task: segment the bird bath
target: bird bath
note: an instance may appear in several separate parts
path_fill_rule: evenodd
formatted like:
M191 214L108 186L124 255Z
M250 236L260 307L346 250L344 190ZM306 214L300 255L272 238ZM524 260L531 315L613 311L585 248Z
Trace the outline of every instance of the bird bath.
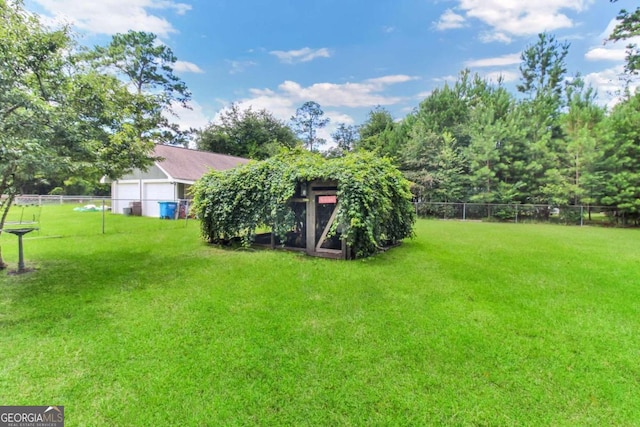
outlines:
M24 263L23 248L23 241L22 239L24 235L28 233L39 229L36 227L27 227L23 228L13 229L8 229L0 230L18 236L19 248L19 254L18 273L22 273L26 271Z

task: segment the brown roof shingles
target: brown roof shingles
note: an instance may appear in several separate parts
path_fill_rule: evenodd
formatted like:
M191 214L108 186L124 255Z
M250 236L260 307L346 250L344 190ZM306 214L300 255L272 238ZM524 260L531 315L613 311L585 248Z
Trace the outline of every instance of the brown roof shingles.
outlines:
M163 158L157 164L173 178L177 180L196 181L211 169L220 171L230 169L241 164L246 164L250 160L243 158L203 151L187 149L186 148L164 145L156 145L154 152L154 156Z

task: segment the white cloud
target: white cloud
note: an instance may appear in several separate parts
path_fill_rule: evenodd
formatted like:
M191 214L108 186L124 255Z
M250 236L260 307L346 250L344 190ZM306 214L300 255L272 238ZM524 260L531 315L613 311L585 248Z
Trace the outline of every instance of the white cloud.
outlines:
M205 127L211 121L211 116L206 113L202 105L195 101L191 100L189 103L190 109L184 108L178 102L173 102L171 107L176 115L168 114L165 116L172 122L177 123L182 130L187 130L191 128L198 129Z
M372 107L378 105L388 105L395 104L401 101L401 97L387 96L382 93L387 86L414 80L415 77L403 75L391 75L365 80L360 83L346 83L342 84L328 83L317 83L307 87L303 87L298 83L291 81L286 81L279 85L279 93L298 102L303 102L307 100L314 100L323 106L334 107Z
M505 66L519 64L521 61L520 53L515 53L491 58L486 58L474 60L469 60L464 63L465 67L484 67Z
M299 106L296 101L281 94L263 92L252 97L235 101L242 111L250 107L256 110L265 109L274 115L278 119L288 122L291 116L295 114L296 108ZM216 116L217 118L220 113Z
M441 31L451 29L462 28L465 24L465 17L461 15L457 14L450 9L447 9L441 16L438 22L434 23L436 29Z
M604 42L608 39L610 35L618 24L618 20L616 18L612 18L609 22L605 30L600 34L599 38Z
M450 16L451 23L449 28L456 28L462 25L463 20L476 19L481 21L490 26L491 30L481 35L481 40L487 42L493 41L510 42L513 37L533 35L545 31L553 31L558 29L574 27L574 22L565 12L584 12L594 0L546 0L524 1L486 0L459 0L456 9L465 15L456 14L448 10L441 18L440 23L446 26L448 21L444 20L444 16Z
M512 70L496 70L492 71L487 71L479 72L478 75L482 78L497 83L498 79L501 78L503 82L511 82L517 80L520 76L519 72ZM431 79L435 82L440 84L445 83L451 85L456 83L459 79L460 75L448 75L446 76L438 77ZM426 94L425 97L431 93L429 92L423 92Z
M464 63L465 67L476 68L491 68L502 67L519 64L521 60L519 53L514 53L497 57L469 60ZM519 76L518 72L511 69L499 69L495 70L484 70L478 73L485 79L496 83L500 80L503 82L511 82L517 80Z
M625 61L626 55L626 46L629 44L640 44L640 36L630 38L624 41L616 42L607 42L609 36L613 31L618 22L616 19L611 19L605 30L599 37L602 41L602 45L590 49L585 55L585 59L592 61L614 61L621 62Z
M38 16L40 22L45 26L51 29L57 29L66 26L73 26L73 21L67 16L58 14L54 16L48 16L42 15Z
M318 135L330 142L330 133L334 131L338 123L354 124L353 118L343 112L339 112L332 109L341 107L356 108L372 108L378 105L389 105L396 104L404 100L404 98L384 94L389 86L406 82L416 79L415 77L403 75L389 75L365 80L361 82L340 84L328 83L318 83L304 87L295 81L285 81L279 85L277 89L264 88L260 89L256 88L250 89L250 97L236 101L242 110L251 107L256 110L265 109L272 113L276 118L287 122L295 113L297 108L307 101L312 100L320 104L326 115L333 122ZM219 117L223 110L215 117Z
M333 111L326 111L325 116L329 118L331 122L336 129L341 122L347 125L351 125L355 122L353 118L349 115L341 112Z
M608 60L609 61L624 61L626 54L626 49L612 48L608 48L600 47L598 48L594 48L590 50L585 54L585 58L592 61Z
M418 78L406 75L388 75L364 80L360 82L338 84L325 82L304 86L294 81L287 80L281 83L276 89L266 88L253 88L249 90L250 96L246 98L234 101L242 111L251 108L255 110L266 109L277 118L288 123L297 110L304 102L312 100L320 104L325 113L325 117L331 118L330 124L318 131L318 136L325 139L328 144L321 149L327 149L333 145L331 135L340 123L355 124L353 117L337 109L344 107L349 108L373 108L378 105L390 105L402 102L406 99L398 96L391 96L385 93L391 86L408 82ZM213 119L214 124L229 107L225 107L219 111Z
M350 116L346 114L334 111L326 111L324 116L330 119L330 121L325 128L318 130L317 136L324 139L327 143L319 148L322 150L324 150L335 147L335 144L331 135L331 134L335 132L340 124L343 123L347 125L351 125L355 123L355 120Z
M391 75L375 78L365 80L365 82L371 84L376 85L376 87L381 87L387 85L403 83L419 79L419 77L415 76L404 75L400 74L401 75Z
M417 94L415 96L416 99L422 100L428 97L432 94L433 91L429 90L430 91L426 91L420 92ZM412 107L405 107L410 109L408 110L410 111Z
M508 36L502 32L484 32L480 34L480 40L484 43L498 42L507 44L512 42L512 38Z
M502 70L500 71L493 71L483 74L483 77L487 80L497 83L501 79L503 83L509 82L516 81L521 75L517 72L509 70Z
M337 107L335 106L357 107L387 104L398 102L397 98L390 98L378 93L379 84L375 83L347 83L343 84L325 83L317 83L307 87L303 87L298 83L291 81L286 81L279 86L280 90L288 96L300 100L311 99L323 105Z
M236 74L244 72L247 68L258 65L257 64L257 63L253 61L247 61L227 60L227 62L230 66L229 74Z
M187 73L204 73L204 71L197 65L193 63L185 61L183 61L177 60L174 65L174 69L176 72Z
M431 79L435 82L442 83L442 82L451 83L455 83L458 79L459 76L457 75L448 75L446 76L438 77Z
M191 9L191 5L168 0L106 0L98 1L76 0L33 0L54 16L54 20L74 23L78 28L92 33L105 34L125 33L129 30L146 31L155 33L165 38L168 34L178 32L166 18L149 13L149 9L164 10L171 10L175 13L181 15Z
M620 85L619 76L623 71L623 67L614 67L598 72L591 73L584 76L585 83L586 83L597 89L600 95L604 93L613 93L619 89Z
M331 55L329 49L325 48L316 49L312 49L308 47L303 48L298 50L282 51L277 50L275 51L270 51L269 53L275 56L282 62L291 64L299 62L307 62L317 58L329 58Z
M584 76L584 82L598 91L598 98L597 100L599 104L608 106L610 108L620 102L621 98L620 96L625 84L621 77L624 71L624 67L621 65L597 72L591 73ZM637 81L630 84L630 89L632 93L640 87L640 82Z

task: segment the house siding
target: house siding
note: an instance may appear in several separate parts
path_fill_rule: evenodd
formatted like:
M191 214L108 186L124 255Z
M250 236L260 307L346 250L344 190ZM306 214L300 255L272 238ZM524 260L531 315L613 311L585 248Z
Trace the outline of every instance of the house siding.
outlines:
M168 177L155 163L146 171L142 171L137 169L119 179L122 181L135 180L165 179L168 179Z
M159 217L159 201L176 201L189 197L189 187L206 172L212 169L217 170L225 170L247 162L250 160L216 153L205 152L170 146L156 145L153 155L161 159L146 171L135 170L112 183L112 212L121 214L134 202L141 202L141 214L144 216Z

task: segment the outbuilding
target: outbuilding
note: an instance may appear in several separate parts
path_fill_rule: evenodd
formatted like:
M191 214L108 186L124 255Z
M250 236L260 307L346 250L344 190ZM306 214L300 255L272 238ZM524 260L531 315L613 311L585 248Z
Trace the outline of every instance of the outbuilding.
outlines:
M201 222L202 236L211 243L224 245L239 242L246 246L257 244L303 251L312 256L349 259L365 257L399 243L402 239L412 236L415 213L409 183L391 161L368 152L346 153L343 157L327 159L317 153L297 149L283 152L264 161L251 163L225 172L213 172L206 174L194 186L194 208Z
M249 162L244 158L174 146L157 144L151 156L159 158L147 171L137 169L115 181L111 183L112 212L121 214L131 212L135 215L158 217L160 213L159 202L167 201L174 202L183 201L190 198L189 189L198 179L211 170L224 171Z

